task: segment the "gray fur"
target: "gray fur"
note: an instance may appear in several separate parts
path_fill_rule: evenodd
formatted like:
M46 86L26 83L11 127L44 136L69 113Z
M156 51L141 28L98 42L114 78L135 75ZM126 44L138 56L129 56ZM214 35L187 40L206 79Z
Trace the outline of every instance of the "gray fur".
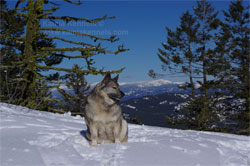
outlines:
M103 142L110 143L114 143L127 142L128 136L128 130L127 123L122 116L122 112L119 101L124 95L124 93L120 91L119 86L117 82L118 76L112 79L110 77L110 72L105 77L102 82L98 83L94 89L90 93L87 99L87 103L85 113L85 119L87 126L87 137L91 142L91 146L95 146L99 143Z

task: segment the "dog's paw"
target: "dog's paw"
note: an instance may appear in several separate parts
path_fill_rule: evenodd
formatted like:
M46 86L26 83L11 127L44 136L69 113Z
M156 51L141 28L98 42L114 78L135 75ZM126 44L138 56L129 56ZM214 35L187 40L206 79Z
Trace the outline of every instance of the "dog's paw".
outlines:
M119 139L115 139L115 143L121 143Z
M97 146L97 141L91 141L91 144L89 145L93 146Z

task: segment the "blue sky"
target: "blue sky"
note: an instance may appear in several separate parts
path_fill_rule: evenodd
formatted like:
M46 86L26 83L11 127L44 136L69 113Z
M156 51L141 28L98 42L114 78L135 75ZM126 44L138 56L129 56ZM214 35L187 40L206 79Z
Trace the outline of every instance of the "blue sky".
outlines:
M67 28L81 32L88 31L92 33L98 33L111 34L116 33L120 39L118 42L112 44L105 42L104 45L110 50L115 50L116 46L123 43L125 47L131 50L117 55L97 55L94 57L97 67L103 67L107 70L118 69L125 67L125 71L120 74L120 81L138 81L151 80L147 73L148 73L149 69L153 69L157 72L164 73L161 69L161 63L157 56L157 49L161 46L161 42L165 42L167 34L165 28L167 26L173 29L180 24L180 16L187 10L192 10L192 6L196 6L196 1L133 1L83 1L83 4L79 6L63 3L59 0L54 2L57 2L61 4L61 8L55 15L67 15L76 17L95 18L101 17L107 14L110 16L115 16L115 19L103 21L97 24L92 25L81 22L78 24L73 24L66 25L62 22L60 22L60 28ZM227 10L230 3L230 1L211 1L212 5L218 10ZM61 65L70 69L74 62L84 67L85 65L84 60L65 60ZM187 80L187 78L182 76L167 76L162 79L174 81L179 81L183 82ZM77 41L89 41L88 39L81 37L76 37L72 35L67 35L63 34L66 38ZM86 80L90 83L96 82L101 80L102 76L88 76ZM59 48L60 47L73 47L71 45L56 41ZM52 26L47 22L42 22L41 26ZM73 53L70 55L76 55L79 53ZM103 37L107 37L107 35L101 35Z

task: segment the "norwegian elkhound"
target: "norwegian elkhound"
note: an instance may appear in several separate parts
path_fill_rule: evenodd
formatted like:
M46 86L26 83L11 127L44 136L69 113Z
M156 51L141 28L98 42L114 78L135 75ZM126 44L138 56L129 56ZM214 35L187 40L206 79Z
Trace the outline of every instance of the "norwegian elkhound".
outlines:
M91 141L91 145L94 146L102 142L109 143L114 143L127 142L128 136L128 127L127 122L123 119L122 112L120 105L120 100L125 94L120 90L118 82L118 74L113 80L110 76L110 73L107 73L103 80L99 83L96 86L90 93L88 96L87 101L85 113L85 119L87 126L87 131L86 136L89 141Z

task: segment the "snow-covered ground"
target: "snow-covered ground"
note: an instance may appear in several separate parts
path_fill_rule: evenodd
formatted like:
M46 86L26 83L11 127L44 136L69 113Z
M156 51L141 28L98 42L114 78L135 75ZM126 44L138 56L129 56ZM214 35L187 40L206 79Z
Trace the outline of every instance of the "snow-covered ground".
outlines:
M9 165L50 165L85 166L99 165L116 166L155 165L210 165L250 165L250 137L227 134L208 132L187 131L172 129L145 126L129 125L129 138L128 143L116 144L102 144L92 148L84 136L86 128L83 118L79 117L72 117L68 114L61 115L50 113L32 110L22 107L0 103L0 139L1 143L0 148L0 166Z

